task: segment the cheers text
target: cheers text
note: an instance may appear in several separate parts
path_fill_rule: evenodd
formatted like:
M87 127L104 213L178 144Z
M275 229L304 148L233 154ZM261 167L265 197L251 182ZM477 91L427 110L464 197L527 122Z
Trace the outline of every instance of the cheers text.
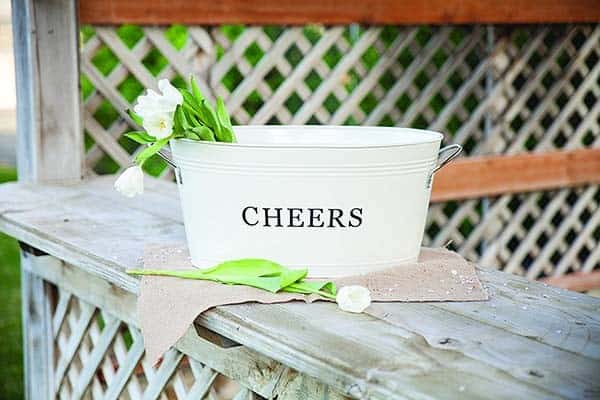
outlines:
M345 211L338 208L294 208L266 207L247 206L242 211L242 219L247 226L274 227L300 228L304 227L313 228L355 228L361 226L362 222L362 208L354 208Z

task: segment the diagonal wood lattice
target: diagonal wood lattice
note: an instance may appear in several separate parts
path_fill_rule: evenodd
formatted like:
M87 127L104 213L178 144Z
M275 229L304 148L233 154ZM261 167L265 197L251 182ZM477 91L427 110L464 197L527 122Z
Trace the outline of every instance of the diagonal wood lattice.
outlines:
M97 173L115 172L128 164L137 147L122 135L136 126L124 112L146 87L154 88L158 78L168 78L178 85L194 73L207 97L222 96L237 124L344 124L406 126L434 129L446 133L446 141L464 145L467 154L504 154L597 146L600 138L600 28L596 25L519 26L365 27L353 25L326 27L233 26L209 27L83 27L81 55L82 85L85 102L84 119L88 167ZM497 267L533 278L577 270L590 271L600 266L600 189L592 187L513 195L431 205L424 243L441 247L449 241L458 252L484 266ZM147 172L171 178L170 171L158 160L149 167Z
M67 399L204 399L218 400L225 399L248 400L263 398L228 378L208 366L174 349L165 353L160 363L155 367L145 356L142 336L138 328L121 320L116 316L81 299L64 289L48 283L46 289L48 295L52 298L51 325L54 347L53 380L56 398Z

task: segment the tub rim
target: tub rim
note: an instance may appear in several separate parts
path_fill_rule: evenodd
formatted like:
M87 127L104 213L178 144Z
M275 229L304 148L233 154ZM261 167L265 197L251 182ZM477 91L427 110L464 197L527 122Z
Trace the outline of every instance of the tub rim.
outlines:
M403 143L390 143L386 144L380 143L304 143L283 142L261 143L234 143L199 141L185 138L171 139L176 142L188 143L201 146L212 146L230 148L256 148L279 149L355 149L390 148L415 146L436 143L440 143L445 136L441 133L436 131L412 128L396 127L364 126L324 125L237 125L233 127L235 133L242 131L250 132L255 131L273 131L285 129L298 130L327 131L370 131L368 134L365 132L365 136L381 134L393 134L397 135L404 131L415 135L422 136L421 140L415 140Z

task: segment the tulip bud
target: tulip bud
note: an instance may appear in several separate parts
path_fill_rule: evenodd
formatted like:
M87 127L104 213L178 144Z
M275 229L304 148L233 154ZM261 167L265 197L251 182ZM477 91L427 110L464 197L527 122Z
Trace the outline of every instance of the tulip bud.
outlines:
M341 310L355 313L362 313L371 303L371 298L369 290L362 286L352 285L350 286L345 286L338 290L336 301Z
M122 194L127 197L133 197L138 194L142 194L144 187L143 180L144 174L140 166L136 166L128 167L118 178L114 184L115 189Z

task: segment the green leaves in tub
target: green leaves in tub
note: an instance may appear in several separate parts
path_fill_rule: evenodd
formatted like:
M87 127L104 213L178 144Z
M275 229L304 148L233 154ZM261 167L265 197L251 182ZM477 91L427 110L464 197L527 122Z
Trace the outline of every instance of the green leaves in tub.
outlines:
M214 267L206 269L184 270L128 270L127 274L141 275L168 276L189 279L207 280L232 285L245 285L265 290L273 293L284 292L307 294L316 294L325 298L334 299L337 291L333 281L306 281L307 269L288 269L277 263L263 259L241 259L223 262Z
M147 160L162 149L172 139L186 139L198 141L226 142L231 143L236 141L230 117L221 98L217 98L214 108L202 94L193 77L191 77L188 88L179 89L172 86L168 80L162 78L158 83L159 93L149 88L145 95L139 96L133 110L127 110L130 117L136 124L141 126L144 130L131 132L124 135L136 142L146 146L142 151L138 152L134 160L135 165L125 170L115 183L115 189L127 197L132 197L143 192L143 174L141 168Z

